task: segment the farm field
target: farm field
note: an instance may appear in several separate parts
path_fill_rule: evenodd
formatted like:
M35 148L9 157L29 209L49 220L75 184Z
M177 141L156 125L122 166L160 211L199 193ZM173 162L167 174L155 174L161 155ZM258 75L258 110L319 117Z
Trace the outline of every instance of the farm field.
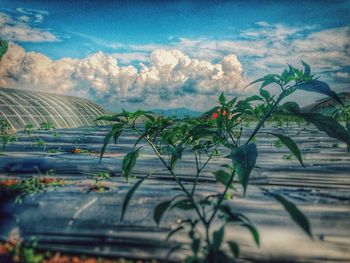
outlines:
M165 215L159 227L153 222L153 210L156 204L176 194L176 185L166 171L160 169L162 163L151 154L151 148L145 145L132 174L138 179L153 171L152 175L140 187L131 200L123 221L119 221L124 198L137 179L131 179L128 184L121 175L121 168L124 155L132 148L136 135L129 131L123 133L116 144L109 144L100 165L100 153L104 138L110 128L106 126L97 126L45 131L36 129L30 136L19 130L16 135L17 141L7 145L6 151L0 154L0 181L21 180L32 176L51 183L52 178L60 180L36 193L24 195L18 201L3 194L0 207L0 234L3 239L14 231L19 231L21 239L28 242L34 238L37 250L54 251L71 254L140 259L156 259L160 261L180 262L190 253L188 235L180 232L166 242L167 233L176 226L176 221L185 213L191 216L190 212L175 209ZM297 159L291 155L287 147L276 144L276 138L268 135L258 137L256 141L259 151L259 157L248 186L247 195L243 198L241 185L236 182L232 200L223 201L235 211L243 213L251 219L261 235L260 248L255 245L251 236L245 229L227 226L224 238L238 241L241 248L239 261L300 262L350 262L350 160L345 145L310 126L275 127L271 125L262 130L266 132L276 132L287 135L294 139L303 154L305 168L301 167ZM268 195L264 194L264 190L283 195L296 204L310 220L314 239L310 239L290 218L281 205ZM175 168L185 186L190 187L194 181L193 158L185 153ZM212 173L203 173L199 180L201 186L196 193L206 195L222 191L224 185L217 183ZM222 149L208 166L227 163L226 151ZM184 245L170 254L168 253L180 244ZM247 135L251 132L247 127Z

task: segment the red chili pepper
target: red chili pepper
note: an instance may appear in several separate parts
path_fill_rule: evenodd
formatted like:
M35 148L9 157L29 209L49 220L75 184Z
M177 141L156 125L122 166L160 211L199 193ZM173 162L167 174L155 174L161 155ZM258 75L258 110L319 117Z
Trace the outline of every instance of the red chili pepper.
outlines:
M216 119L217 117L218 119L219 114L215 112L214 112L211 117L212 120Z

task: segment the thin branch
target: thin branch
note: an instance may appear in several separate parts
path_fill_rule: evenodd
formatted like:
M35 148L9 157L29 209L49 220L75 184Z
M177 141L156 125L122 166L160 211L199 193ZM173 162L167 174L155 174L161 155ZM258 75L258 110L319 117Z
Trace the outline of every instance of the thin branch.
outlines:
M155 146L152 141L151 142L148 138L144 137L144 139L151 147L162 163L173 177L186 195L189 199L193 205L197 213L203 224L206 224L206 220L205 219L201 213L191 194L189 192L185 187L179 178L174 173L170 166L168 165ZM135 127L131 127L140 135L142 135L141 131L140 131Z
M265 122L275 110L277 107L279 103L284 97L284 93L281 93L274 105L272 107L264 116L258 124L249 138L246 142L245 144L248 144L254 137L264 124Z
M222 195L221 195L219 200L216 206L214 211L208 221L207 220L208 225L211 223L215 216L220 206L223 201L226 194L228 190L231 185L231 181L232 182L235 175L235 173L233 170L232 173L230 177L229 182L226 186L224 191Z

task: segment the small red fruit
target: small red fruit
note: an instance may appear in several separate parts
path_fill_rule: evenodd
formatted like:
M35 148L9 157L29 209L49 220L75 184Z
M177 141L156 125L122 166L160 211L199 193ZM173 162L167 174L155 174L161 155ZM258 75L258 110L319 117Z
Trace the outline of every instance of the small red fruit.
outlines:
M219 114L215 112L214 112L211 117L212 120L216 119L217 117L218 119Z

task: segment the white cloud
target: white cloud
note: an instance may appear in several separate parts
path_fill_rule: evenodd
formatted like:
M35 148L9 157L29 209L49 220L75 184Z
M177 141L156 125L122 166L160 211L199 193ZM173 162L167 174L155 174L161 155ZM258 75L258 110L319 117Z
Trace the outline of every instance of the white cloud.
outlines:
M112 54L110 55L114 57L117 59L119 63L124 64L129 64L132 62L149 62L149 53L145 52L127 52L125 53L118 53Z
M178 50L165 50L161 49L153 51L149 58L149 64L140 64L139 70L132 65L120 66L114 55L109 55L99 52L82 59L75 59L65 58L58 60L52 60L43 54L34 52L26 52L21 46L11 43L8 51L2 59L0 69L0 87L41 90L64 94L73 94L86 97L105 104L114 102L117 108L131 103L136 107L143 107L152 108L165 106L170 107L185 106L197 109L202 109L215 102L217 94L221 91L232 94L241 94L247 91L242 89L246 83L242 76L243 68L235 54L226 55L219 63L213 63L203 60L191 58Z
M114 43L116 49L128 50L130 52L124 53L117 53L113 55L116 57L124 58L122 62L126 63L137 60L141 61L146 64L150 63L149 58L150 53L160 49L166 50L170 51L176 49L190 56L192 60L209 61L209 64L216 65L210 61L221 61L223 57L233 53L237 55L241 64L243 64L249 81L269 73L280 73L289 63L297 67L302 67L301 60L305 61L311 65L314 74L320 75L321 79L329 83L334 90L339 91L348 90L350 59L350 47L349 43L350 35L350 26L326 29L321 29L316 25L298 27L288 26L280 24L272 24L262 21L255 24L259 27L243 31L237 39L227 39L219 40L203 38L195 39L179 38L181 39L173 39L167 44L149 43L145 45L127 45L119 43ZM306 99L302 98L300 103L307 103ZM200 84L207 85L206 81L202 80ZM169 64L164 67L171 67L171 60L169 60ZM317 95L310 95L310 101ZM223 67L223 62L219 62L220 66ZM202 76L197 72L197 77ZM203 93L206 87L202 87ZM137 59L138 53L141 56ZM206 69L211 68L206 65ZM202 86L198 83L197 87ZM156 60L151 63L156 63Z
M133 60L136 58L132 54L139 53L144 55L138 60L147 62L146 55L158 49L163 49L167 50L178 49L194 58L209 61L215 61L219 60L224 56L232 53L236 54L245 67L246 71L251 78L255 78L273 71L277 73L285 68L287 64L300 65L300 59L308 62L316 73L321 74L343 70L350 65L350 47L349 43L350 35L350 27L341 27L321 30L316 26L293 27L280 24L270 24L263 21L255 23L258 27L253 29L242 31L239 39L229 40L230 39L217 40L204 38L194 39L181 38L173 41L168 44L161 44L151 43L144 45L123 45L119 42L116 46L116 50L121 49L128 50ZM120 56L127 58L129 53L124 53Z
M95 100L106 105L111 102L118 107L126 106L130 103L136 107L170 107L185 106L197 109L203 109L211 105L220 91L241 94L248 91L241 89L247 81L242 77L243 67L251 80L267 73L279 73L289 64L300 66L301 59L309 63L316 74L320 74L322 79L338 90L345 90L349 82L350 52L349 38L350 34L350 27L344 27L321 30L314 26L309 26L298 28L279 24L273 25L262 21L257 23L258 28L243 31L238 39L215 40L202 38L198 39L178 39L166 44L151 43L144 45L128 45L116 42L112 43L99 39L88 37L92 42L100 46L123 51L112 54L96 53L81 59L64 58L59 60L53 60L40 53L26 52L19 46L12 44L8 53L4 58L0 72L0 86L42 90L66 94L75 94ZM34 22L32 14L25 10L21 15L22 24L30 15L30 21ZM8 17L0 15L0 25L7 21ZM135 61L142 62L139 67L135 67Z
M28 8L18 7L20 8L16 8L16 12L17 11L20 13L27 15L39 14L44 15L49 15L49 12L44 10L40 10Z
M10 16L4 13L0 13L0 38L5 40L23 42L49 42L58 41L58 38L53 34L47 30L39 28L37 25L39 25L43 22L44 18L48 13L44 11L39 11L30 9L18 8L17 10L20 15L14 15Z
M341 27L315 31L317 26L310 26L299 28L280 25L271 25L265 22L259 22L260 28L242 32L242 38L235 40L222 40L200 39L196 40L186 39L182 39L176 44L172 46L179 49L196 58L207 59L211 60L218 59L226 54L233 53L237 54L239 59L244 66L247 73L252 79L268 73L279 73L289 64L297 66L301 66L301 59L307 62L312 66L313 72L319 74L326 80L332 82L336 87L339 86L335 81L330 72L344 71L349 71L350 63L350 47L349 43L350 35L350 27Z

